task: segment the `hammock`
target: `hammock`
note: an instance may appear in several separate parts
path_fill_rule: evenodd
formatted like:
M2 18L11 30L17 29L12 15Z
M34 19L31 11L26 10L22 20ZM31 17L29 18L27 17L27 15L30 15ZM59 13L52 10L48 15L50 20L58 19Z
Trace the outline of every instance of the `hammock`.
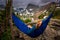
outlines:
M42 20L42 22L41 26L37 29L33 26L33 28L28 28L26 24L23 22L21 22L23 21L19 19L16 15L12 14L12 18L14 23L18 29L29 36L33 38L37 37L43 33L47 26L49 22L51 17L52 17L52 12L47 18Z

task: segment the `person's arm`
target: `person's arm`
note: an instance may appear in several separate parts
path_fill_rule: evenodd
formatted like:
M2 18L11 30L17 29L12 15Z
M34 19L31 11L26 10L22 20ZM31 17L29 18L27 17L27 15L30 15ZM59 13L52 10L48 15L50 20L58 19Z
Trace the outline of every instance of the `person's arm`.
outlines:
M36 25L36 29L37 29L41 26L42 22L43 21L39 21Z

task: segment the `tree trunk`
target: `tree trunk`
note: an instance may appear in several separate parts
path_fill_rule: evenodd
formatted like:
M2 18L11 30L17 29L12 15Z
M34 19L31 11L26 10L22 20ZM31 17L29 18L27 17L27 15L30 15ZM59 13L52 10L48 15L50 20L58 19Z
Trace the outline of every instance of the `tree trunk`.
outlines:
M13 31L14 27L13 29L12 17L12 0L10 0L10 13L9 17L10 15L9 19L11 30L12 36L12 40L16 39L14 37L14 29Z
M0 22L0 38L2 35L2 29L1 31L2 24Z
M11 32L12 40L16 39L14 37L13 29L12 18L12 0L7 0L9 1L5 4L7 4L6 7L6 27L8 27L8 23L11 23L9 24L10 26Z
M3 15L4 17L3 12L5 11L1 11L0 16L1 14L0 19L0 36L1 38L3 31L4 33L4 19Z

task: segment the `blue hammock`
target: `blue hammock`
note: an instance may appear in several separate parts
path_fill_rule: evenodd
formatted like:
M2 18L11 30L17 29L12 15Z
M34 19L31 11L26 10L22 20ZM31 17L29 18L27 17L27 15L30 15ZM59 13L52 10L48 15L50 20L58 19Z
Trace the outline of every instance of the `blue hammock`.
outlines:
M19 19L16 15L12 14L12 18L14 23L18 29L29 36L33 38L37 37L41 34L43 33L47 26L49 21L50 21L51 16L52 18L52 12L47 18L42 20L42 24L37 30L34 25L33 28L28 28L26 24L23 22L21 22L23 21Z

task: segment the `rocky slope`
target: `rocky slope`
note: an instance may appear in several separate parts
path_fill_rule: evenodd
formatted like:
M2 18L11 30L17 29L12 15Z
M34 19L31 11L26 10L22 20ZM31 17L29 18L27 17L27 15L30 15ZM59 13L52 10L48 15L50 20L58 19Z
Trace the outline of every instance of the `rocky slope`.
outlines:
M43 34L37 37L37 38L32 38L25 34L20 31L15 32L17 33L15 37L18 38L16 40L18 39L18 40L59 40L60 39L60 29L59 30L56 30L57 28L55 29L51 27L52 24L49 24ZM55 26L58 27L58 26ZM60 28L60 27L59 28ZM17 35L18 34L18 35Z

